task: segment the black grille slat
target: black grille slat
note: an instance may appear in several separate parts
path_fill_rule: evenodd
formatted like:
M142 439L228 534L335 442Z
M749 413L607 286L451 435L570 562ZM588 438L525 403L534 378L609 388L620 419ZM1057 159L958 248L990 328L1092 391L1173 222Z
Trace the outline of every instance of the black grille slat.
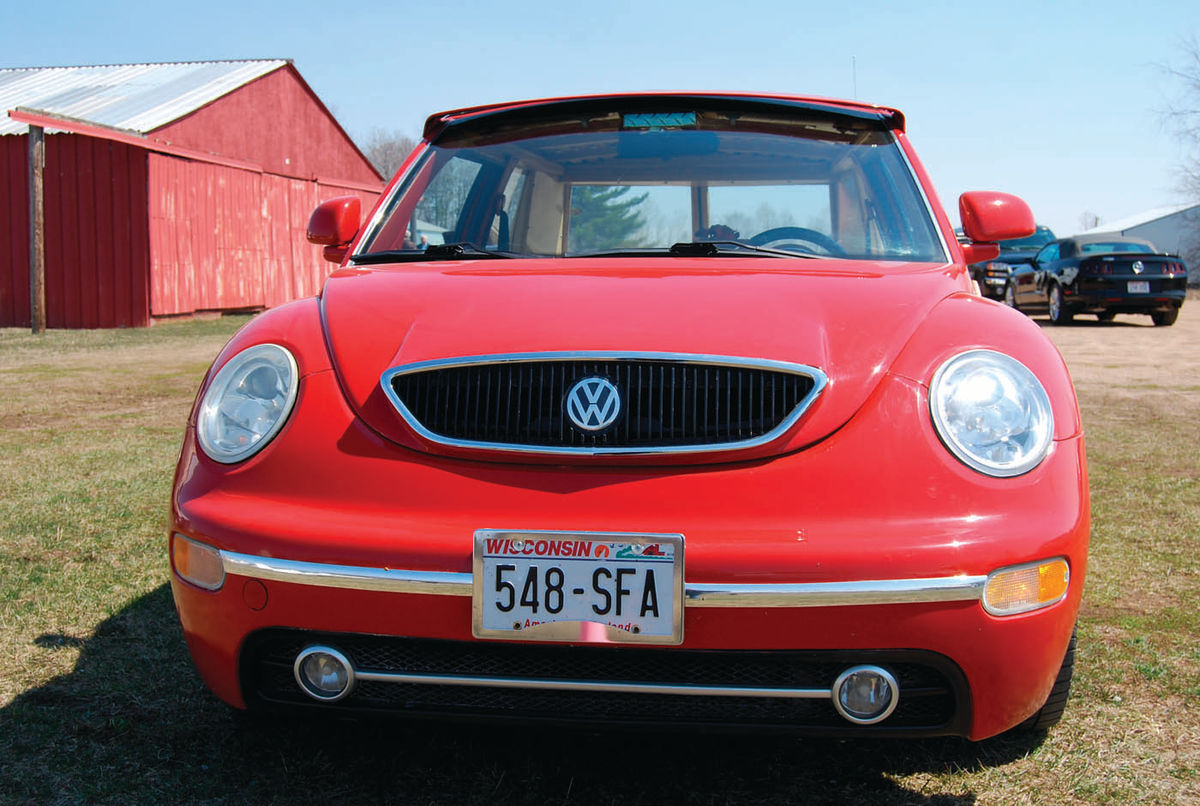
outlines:
M394 374L390 380L392 390L413 420L441 439L474 443L523 446L531 448L598 450L652 450L656 448L715 449L765 437L786 421L808 397L818 381L809 375L766 367L718 365L658 359L555 359L472 364L458 363ZM564 399L575 383L587 377L604 377L616 386L621 397L621 410L615 422L604 430L590 431L577 427L567 415Z

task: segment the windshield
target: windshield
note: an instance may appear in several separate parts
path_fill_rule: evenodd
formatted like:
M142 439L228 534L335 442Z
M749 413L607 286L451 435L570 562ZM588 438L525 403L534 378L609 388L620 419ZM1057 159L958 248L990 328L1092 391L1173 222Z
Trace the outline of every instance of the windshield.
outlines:
M1146 253L1155 251L1148 243L1133 241L1114 241L1110 242L1093 242L1081 243L1079 248L1080 254L1128 253Z
M999 245L1002 253L1011 252L1035 252L1055 239L1053 232L1045 227L1038 227L1033 235L1023 238L1000 241Z
M559 257L614 254L671 254L672 245L705 241L805 256L943 262L946 255L925 201L892 134L881 123L808 110L747 113L744 108L735 113L670 111L655 114L621 111L520 120L519 124L452 127L428 148L386 204L355 259L382 253L419 258L427 247L456 243L454 254Z

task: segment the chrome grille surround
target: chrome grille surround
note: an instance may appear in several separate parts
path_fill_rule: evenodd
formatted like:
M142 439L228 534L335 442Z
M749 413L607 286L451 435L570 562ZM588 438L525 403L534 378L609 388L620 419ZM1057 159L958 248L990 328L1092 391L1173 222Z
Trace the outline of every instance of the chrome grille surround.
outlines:
M433 360L401 365L386 370L381 377L381 387L390 401L411 428L423 438L433 443L450 447L534 454L575 456L638 455L646 456L707 453L743 450L767 444L781 437L795 424L825 388L828 377L820 370L810 366L773 360L683 353L597 351L568 351L483 355ZM776 416L770 426L751 436L675 444L591 445L538 444L520 441L466 438L444 433L427 425L406 403L397 387L414 375L441 370L480 367L512 368L516 365L538 365L557 368L573 364L625 366L640 363L699 370L759 372L800 382L797 400ZM604 375L602 370L584 373ZM660 392L659 403L664 401Z

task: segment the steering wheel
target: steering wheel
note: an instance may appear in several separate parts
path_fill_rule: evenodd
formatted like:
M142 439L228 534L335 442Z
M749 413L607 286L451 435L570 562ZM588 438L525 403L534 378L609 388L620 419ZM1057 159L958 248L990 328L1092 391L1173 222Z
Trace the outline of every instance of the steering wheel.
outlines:
M845 256L845 251L838 243L828 236L818 231L803 227L795 226L783 226L765 230L755 235L746 242L752 245L759 246L772 246L778 248L782 244L799 246L800 250L814 254L814 250L801 246L795 242L800 241L817 246L823 253L832 255Z

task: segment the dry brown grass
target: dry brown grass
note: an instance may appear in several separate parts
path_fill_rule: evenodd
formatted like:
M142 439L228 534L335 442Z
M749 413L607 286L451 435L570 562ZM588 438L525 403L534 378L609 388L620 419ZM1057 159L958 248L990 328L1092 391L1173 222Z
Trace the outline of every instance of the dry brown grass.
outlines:
M237 321L177 324L140 331L30 335L0 330L0 803L139 802L652 803L1112 804L1200 802L1200 549L1200 300L1193 300L1173 328L1151 328L1145 318L1119 317L1115 324L1045 329L1067 358L1078 386L1088 438L1094 505L1092 557L1081 620L1076 682L1065 720L1040 743L1005 738L977 744L949 740L911 742L809 741L673 734L599 735L427 725L261 722L236 717L204 691L185 651L166 584L165 504L182 424L201 375Z

